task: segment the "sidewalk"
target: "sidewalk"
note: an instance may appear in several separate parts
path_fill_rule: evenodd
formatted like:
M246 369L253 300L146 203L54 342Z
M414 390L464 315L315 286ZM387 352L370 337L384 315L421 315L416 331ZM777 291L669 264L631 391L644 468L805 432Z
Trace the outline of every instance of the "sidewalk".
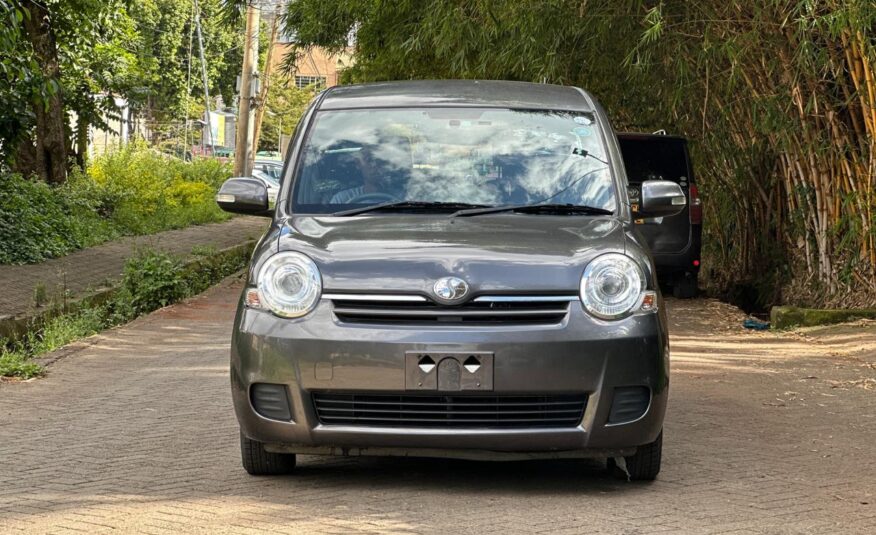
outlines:
M268 219L257 217L237 217L225 222L194 226L183 229L167 231L152 235L124 238L75 252L66 256L31 265L0 265L0 320L23 315L37 311L34 301L34 289L41 282L49 299L56 295L62 295L66 287L69 298L80 297L91 289L107 286L108 281L117 279L121 276L126 260L140 248L149 247L182 256L190 255L194 247L211 247L221 249L259 238L270 223Z

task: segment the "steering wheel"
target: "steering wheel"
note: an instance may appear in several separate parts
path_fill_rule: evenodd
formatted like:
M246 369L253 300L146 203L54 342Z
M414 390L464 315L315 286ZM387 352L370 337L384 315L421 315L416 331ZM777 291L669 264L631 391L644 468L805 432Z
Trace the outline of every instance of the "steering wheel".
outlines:
M396 197L387 193L377 192L370 193L364 193L352 198L346 202L349 204L366 204L371 203L392 202L400 200Z

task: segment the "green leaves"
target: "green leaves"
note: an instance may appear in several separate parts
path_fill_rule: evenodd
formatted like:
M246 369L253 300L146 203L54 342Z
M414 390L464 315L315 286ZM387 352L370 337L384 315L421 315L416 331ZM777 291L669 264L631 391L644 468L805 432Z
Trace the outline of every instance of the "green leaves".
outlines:
M876 4L871 0L753 0L738 2L711 0L693 2L629 0L606 1L414 0L299 0L290 3L285 22L300 51L314 45L341 50L355 32L356 64L343 73L343 82L443 78L494 78L579 85L594 93L608 110L618 128L645 131L663 129L691 137L706 213L705 242L709 274L719 291L756 279L764 303L775 299L791 264L800 286L828 288L813 299L842 301L842 295L862 295L860 282L841 287L833 281L872 281L876 275L876 197L873 184L876 124L872 111L876 105Z
M44 0L35 4L30 0L0 0L0 146L5 147L0 157L0 165L26 161L26 155L10 149L25 139L34 138L35 107L45 107L54 95L62 94L67 112L75 112L79 122L67 133L68 138L80 128L96 127L106 129L105 118L118 116L114 97L125 98L136 114L146 121L156 140L166 132L177 130L189 115L191 104L196 101L204 102L200 80L200 62L196 45L190 61L190 40L193 27L191 0ZM241 65L240 26L223 21L222 0L199 0L211 93L215 97L220 95L229 106L235 96L235 80ZM44 9L57 45L60 78L46 77L22 26L28 15L27 6L38 6ZM194 73L189 81L189 67Z
M296 126L307 106L315 94L315 90L310 88L298 89L289 78L283 75L275 75L271 86L266 105L267 112L264 116L259 141L259 150L276 150L278 146L278 138L281 127L283 135L290 135Z
M76 171L64 186L51 186L43 182L27 180L18 175L0 174L0 264L38 262L124 235L146 234L195 224L226 220L228 216L215 205L214 196L220 185L231 174L228 166L215 160L199 159L189 163L137 146L130 146L96 159L86 172Z
M122 287L129 302L134 316L160 308L183 298L186 294L186 284L181 275L182 263L180 259L165 253L157 252L153 250L144 250L129 260L125 267Z

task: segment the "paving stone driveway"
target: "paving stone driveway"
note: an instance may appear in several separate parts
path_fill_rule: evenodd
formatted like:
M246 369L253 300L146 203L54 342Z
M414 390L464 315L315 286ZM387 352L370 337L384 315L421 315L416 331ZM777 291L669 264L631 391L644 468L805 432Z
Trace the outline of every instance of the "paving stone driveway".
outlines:
M489 463L437 460L300 458L298 474L279 478L254 478L245 474L239 464L236 424L230 403L226 362L230 323L240 283L228 281L206 294L98 336L93 345L54 364L46 378L28 383L0 383L0 533L108 532L297 533L419 532L470 533L548 532L553 533L876 533L876 332L874 323L780 335L741 331L738 311L714 301L669 302L673 325L673 383L666 430L663 472L655 484L628 484L605 475L601 466L590 461Z

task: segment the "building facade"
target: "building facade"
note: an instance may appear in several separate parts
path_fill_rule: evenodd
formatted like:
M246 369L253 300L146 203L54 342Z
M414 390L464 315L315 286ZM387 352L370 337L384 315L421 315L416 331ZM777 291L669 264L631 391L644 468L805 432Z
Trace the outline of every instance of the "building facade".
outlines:
M293 77L295 85L300 88L311 86L322 88L338 85L340 71L352 64L352 55L350 50L339 54L332 54L323 49L315 47L311 49L299 51L296 59ZM292 53L293 47L288 41L281 39L274 47L272 51L271 64L274 71L278 70L282 64L287 54Z

